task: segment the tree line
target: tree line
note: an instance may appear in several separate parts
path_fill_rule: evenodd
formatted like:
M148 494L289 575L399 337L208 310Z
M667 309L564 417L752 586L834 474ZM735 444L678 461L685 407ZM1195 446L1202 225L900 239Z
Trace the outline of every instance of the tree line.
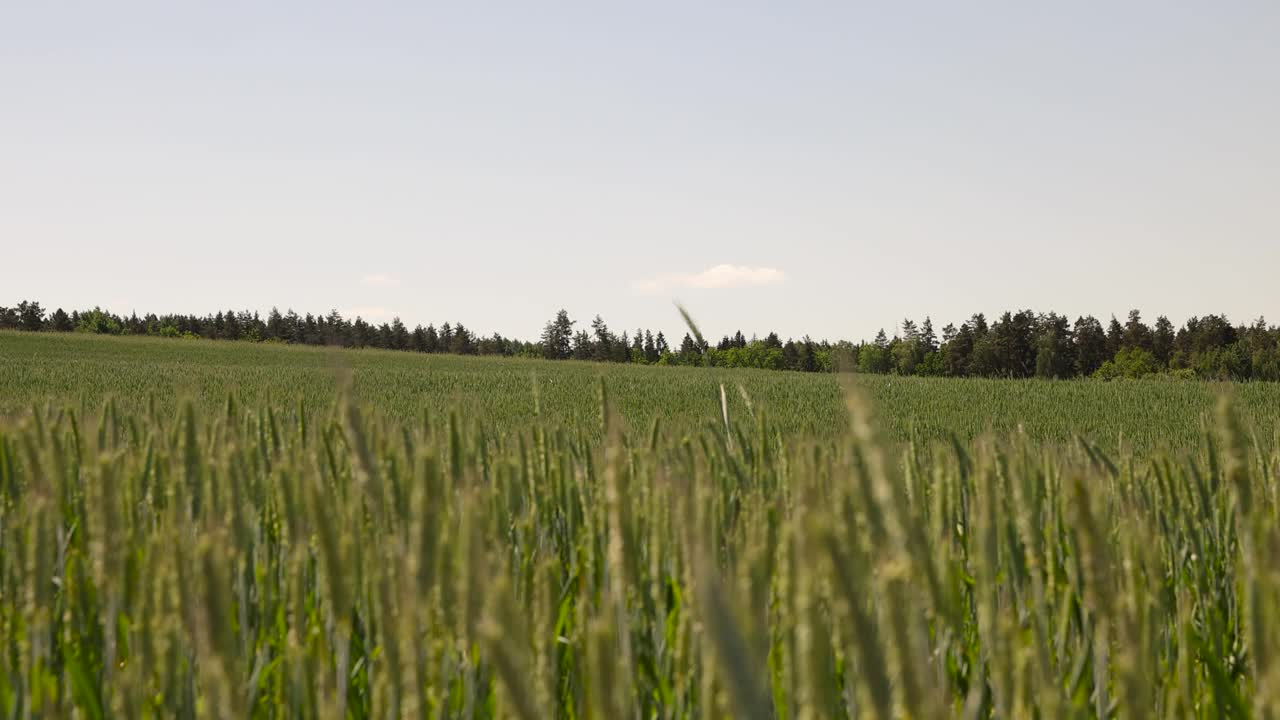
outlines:
M444 323L438 328L432 325L410 329L397 317L388 323L374 324L359 318L347 319L335 309L326 315L298 314L291 309L283 313L274 308L263 319L258 312L230 310L203 316L178 314L121 316L98 308L68 313L59 308L48 314L37 302L25 301L12 308L0 307L0 329L190 338L366 348L469 355L529 355L537 351L534 345L495 334L482 337L460 323Z
M861 343L856 350L856 366L862 372L910 375L966 377L1055 378L1095 377L1104 379L1133 378L1162 374L1185 378L1224 380L1280 380L1280 329L1260 318L1250 325L1232 325L1224 315L1211 315L1190 318L1178 329L1163 315L1149 326L1135 308L1123 324L1113 316L1105 327L1093 316L1078 317L1074 322L1056 313L1038 314L1029 310L1006 312L992 323L982 314L976 314L958 327L948 324L937 338L929 318L918 324L906 319L899 334L890 339L882 329L871 343Z
M1022 378L1134 378L1160 374L1184 378L1280 381L1280 329L1261 318L1249 325L1233 325L1221 314L1190 318L1178 329L1163 315L1149 326L1134 309L1123 324L1113 316L1106 326L1090 315L1073 321L1058 313L1006 312L992 322L979 312L957 327L949 323L938 336L929 317L918 323L908 318L891 338L883 329L869 342L781 339L775 331L748 339L740 330L713 345L700 335L687 333L675 346L661 333L643 329L617 334L598 315L583 328L562 309L544 327L538 341L523 341L496 334L481 336L459 322L409 328L398 318L379 324L344 317L336 310L320 316L272 309L265 318L251 311L221 311L211 315L156 314L122 316L97 308L69 313L59 308L50 313L37 302L23 301L13 308L0 306L0 329L235 340L473 355L497 355L660 365L737 367L814 372L851 369L866 373L926 376Z

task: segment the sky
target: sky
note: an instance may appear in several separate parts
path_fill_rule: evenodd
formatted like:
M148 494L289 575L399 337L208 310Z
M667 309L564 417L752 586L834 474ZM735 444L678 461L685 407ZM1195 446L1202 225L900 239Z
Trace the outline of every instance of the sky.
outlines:
M640 326L682 334L678 299L712 338L733 332L858 339L928 314L938 328L974 313L1023 308L1107 317L1140 307L1148 319L1224 313L1237 322L1280 315L1280 7L1275 0L1207 2L642 2L81 2L0 0L0 305L31 298L51 307L194 313L278 307L424 324L461 321L475 331L532 339L562 306L583 326L598 312L617 333Z

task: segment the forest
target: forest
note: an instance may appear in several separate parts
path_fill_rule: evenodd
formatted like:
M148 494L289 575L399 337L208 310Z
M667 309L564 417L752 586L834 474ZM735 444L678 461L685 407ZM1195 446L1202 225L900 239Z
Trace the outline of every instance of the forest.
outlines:
M639 364L753 368L807 372L851 371L908 376L1064 379L1089 377L1107 380L1162 375L1181 379L1280 381L1280 329L1260 317L1251 324L1232 324L1225 315L1210 314L1190 318L1177 329L1164 315L1148 325L1139 310L1131 310L1123 323L1113 315L1106 325L1093 316L1080 316L1073 322L1065 315L1024 310L1005 312L993 320L978 312L957 327L950 323L937 332L929 316L919 322L907 318L892 336L882 330L871 341L783 339L775 332L748 337L740 330L713 344L698 333L687 333L673 346L663 333L642 329L616 334L599 315L583 328L562 309L547 323L536 341L480 334L458 322L409 328L398 318L380 324L345 317L336 310L323 315L271 309L264 320L258 312L229 310L203 316L176 314L117 315L97 307L68 313L60 307L51 312L29 299L11 307L0 306L0 328L40 332L75 332L278 343L470 355L484 355Z

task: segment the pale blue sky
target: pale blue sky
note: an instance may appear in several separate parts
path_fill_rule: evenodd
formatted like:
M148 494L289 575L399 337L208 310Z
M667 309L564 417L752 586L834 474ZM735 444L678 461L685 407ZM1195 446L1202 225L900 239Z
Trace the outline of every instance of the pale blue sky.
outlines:
M972 312L1029 307L1103 316L1139 305L1150 317L1226 312L1237 322L1280 312L1280 2L858 3L851 2L437 3L413 2L0 2L0 305L31 297L52 306L196 312L233 308L361 311L375 321L398 313L408 324L461 320L476 330L532 338L559 306L583 322L598 312L616 329L680 329L671 299L682 299L712 337L732 331L857 338L911 316L958 322Z

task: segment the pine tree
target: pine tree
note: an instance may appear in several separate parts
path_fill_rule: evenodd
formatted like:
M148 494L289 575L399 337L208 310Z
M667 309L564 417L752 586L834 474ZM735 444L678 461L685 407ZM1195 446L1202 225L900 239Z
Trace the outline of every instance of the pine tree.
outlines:
M229 309L224 316L224 333L226 338L230 340L239 340L242 335L242 328L235 312ZM138 322L135 314L132 321Z
M984 313L976 313L970 318L969 324L976 339L985 336L989 331L989 327L986 319Z
M943 351L944 355L944 370L947 375L954 377L960 377L967 376L970 371L976 338L971 326L966 321L959 329L952 332L952 337L947 341ZM944 330L944 336L948 332Z
M310 345L316 345L321 344L323 340L320 333L320 327L315 317L308 312L300 322L299 327L299 336L296 341Z
M357 316L352 324L352 346L358 348L371 346L374 341L374 330L361 317Z
M591 360L593 355L593 345L589 334L584 329L574 333L573 340L572 358L579 360Z
M655 340L655 347L659 357L671 352L667 341L660 330Z
M1075 373L1081 376L1089 376L1096 372L1109 357L1106 333L1098 320L1091 316L1085 316L1077 319L1073 331L1073 340L1075 355Z
M283 317L277 307L272 307L268 314L265 325L265 329L264 340L270 340L275 339L284 340L284 324Z
M1074 375L1074 349L1071 343L1070 329L1068 319L1052 312L1040 319L1040 328L1037 340L1037 348L1035 372L1038 377L1049 379L1064 379Z
M1123 327L1113 315L1106 331L1106 347L1108 360L1112 358L1124 347L1124 331Z
M409 331L398 316L393 318L390 330L390 348L398 350L404 350L409 349L410 345Z
M1169 368L1172 358L1176 336L1172 324L1167 317L1162 315L1157 318L1152 335L1152 352L1160 368Z
M286 313L283 320L284 335L282 339L288 342L295 343L301 341L301 319L294 310L290 309ZM194 328L190 331L196 332Z
M614 340L607 326L600 315L596 315L591 324L592 332L592 359L598 361L606 361L611 359L613 355L613 344Z
M1124 347L1131 349L1140 349L1150 352L1152 348L1152 331L1142 322L1140 311L1134 308L1129 314L1124 330Z
M795 342L789 339L782 347L783 364L784 368L790 370L799 370L799 350Z
M325 342L330 345L351 346L351 331L350 326L336 308L331 310L324 320L324 326Z
M799 343L797 343L797 369L804 372L813 372L817 370L817 366L814 342L807 336Z
M938 348L937 340L930 317L927 316L920 327L919 338L921 349L925 353L937 352Z
M51 317L52 330L58 332L70 332L75 329L71 319L62 308L57 308Z
M570 319L566 310L562 309L557 312L556 317L545 325L541 338L543 356L548 359L567 359L572 356L573 327L575 323Z
M699 347L689 333L685 333L681 343L680 354L684 360L689 361L699 354Z
M45 312L38 302L30 301L21 301L17 307L17 311L19 322L21 329L33 332L43 330Z
M916 343L919 339L919 332L915 323L915 322L909 319L904 319L902 326L903 333L901 338L908 343Z
M612 343L610 360L619 363L626 363L631 361L631 350L629 336L625 331L620 338L614 337Z
M478 353L478 347L479 335L462 326L461 322L455 325L455 344L459 347L460 354L473 355ZM461 339L457 338L461 335Z

